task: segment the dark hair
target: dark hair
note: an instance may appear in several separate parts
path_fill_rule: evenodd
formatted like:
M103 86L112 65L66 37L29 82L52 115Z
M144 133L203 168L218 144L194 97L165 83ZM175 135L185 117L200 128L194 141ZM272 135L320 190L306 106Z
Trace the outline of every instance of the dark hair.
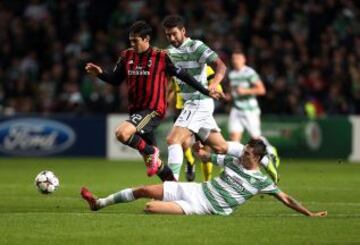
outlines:
M233 54L240 54L245 56L245 52L241 49L237 48L238 49L234 49L232 53Z
M266 146L263 140L259 139L250 139L248 143L248 144L253 150L254 154L258 155L260 157L260 161L266 154Z
M147 37L147 36L151 37L152 33L152 28L147 22L143 21L136 21L130 28L130 29L129 33L135 35L136 35L142 38L143 39Z
M184 27L185 27L185 22L183 18L181 16L177 15L169 15L165 17L162 23L162 26L165 28L171 28L178 27L180 29Z

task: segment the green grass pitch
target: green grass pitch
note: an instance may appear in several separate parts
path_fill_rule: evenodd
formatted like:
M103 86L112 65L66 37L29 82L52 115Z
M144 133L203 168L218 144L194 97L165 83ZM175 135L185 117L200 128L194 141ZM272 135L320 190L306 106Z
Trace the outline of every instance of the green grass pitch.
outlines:
M213 216L190 216L148 215L142 212L145 200L139 200L133 203L116 205L97 212L89 211L86 203L80 199L79 190L81 186L86 185L99 196L105 195L127 187L161 182L156 178L145 177L145 168L141 162L109 161L102 159L64 158L0 158L0 244L103 244L265 244L360 244L360 164L340 163L333 160L325 161L305 160L307 161L283 160L280 170L281 175L280 188L300 201L312 210L329 210L328 218L307 218L287 208L270 196L256 197L237 209L233 215L227 217ZM55 194L43 195L36 191L33 182L37 173L46 169L53 170L60 179L60 188ZM201 174L197 170L197 180L201 179Z

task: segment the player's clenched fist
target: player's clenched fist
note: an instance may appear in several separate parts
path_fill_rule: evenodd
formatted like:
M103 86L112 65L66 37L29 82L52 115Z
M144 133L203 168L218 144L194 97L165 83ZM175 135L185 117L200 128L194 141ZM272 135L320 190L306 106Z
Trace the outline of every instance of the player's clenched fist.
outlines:
M103 73L103 72L100 66L96 65L92 63L87 63L85 66L85 68L86 72L94 76L98 76L99 74Z

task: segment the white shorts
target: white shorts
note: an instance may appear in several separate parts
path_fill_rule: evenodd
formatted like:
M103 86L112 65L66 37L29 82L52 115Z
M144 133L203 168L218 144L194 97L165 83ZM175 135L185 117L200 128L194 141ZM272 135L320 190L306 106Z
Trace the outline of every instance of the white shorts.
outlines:
M241 133L246 129L252 138L256 138L261 136L260 116L260 112L258 110L252 111L247 111L245 112L233 107L231 110L229 118L228 129L229 127L229 133Z
M212 208L204 193L202 189L201 184L197 183L175 182L165 181L163 185L163 190L164 192L163 197L163 201L171 201L177 203L183 210L186 215L192 215L194 214L199 215L212 214Z
M202 141L206 141L209 135L213 131L219 132L221 131L216 122L213 116L214 108L214 103L212 99L202 99L204 100L188 101L186 102L181 112L174 125L175 126L186 128L193 132L193 133L197 134Z

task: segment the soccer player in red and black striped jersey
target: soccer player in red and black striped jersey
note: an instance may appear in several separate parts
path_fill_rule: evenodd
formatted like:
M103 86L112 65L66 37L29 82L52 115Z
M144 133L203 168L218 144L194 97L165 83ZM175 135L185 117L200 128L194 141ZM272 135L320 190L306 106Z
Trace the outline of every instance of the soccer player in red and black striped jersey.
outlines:
M153 130L158 126L166 111L167 103L166 93L168 84L168 76L176 76L205 95L218 99L223 95L219 92L215 91L210 91L204 87L196 80L182 69L175 66L170 60L166 51L153 48L150 45L150 38L152 31L151 26L143 21L137 21L130 28L129 38L132 48L122 51L113 71L109 72L104 71L101 67L91 63L86 63L85 70L90 74L96 76L104 81L113 85L119 85L121 82L126 81L128 89L129 110L130 118L119 125L116 130L116 136L119 141L139 151L144 157L148 176L152 176L156 174L163 180L173 180L173 176L171 171L166 164L162 164L159 158L159 151L156 145Z

